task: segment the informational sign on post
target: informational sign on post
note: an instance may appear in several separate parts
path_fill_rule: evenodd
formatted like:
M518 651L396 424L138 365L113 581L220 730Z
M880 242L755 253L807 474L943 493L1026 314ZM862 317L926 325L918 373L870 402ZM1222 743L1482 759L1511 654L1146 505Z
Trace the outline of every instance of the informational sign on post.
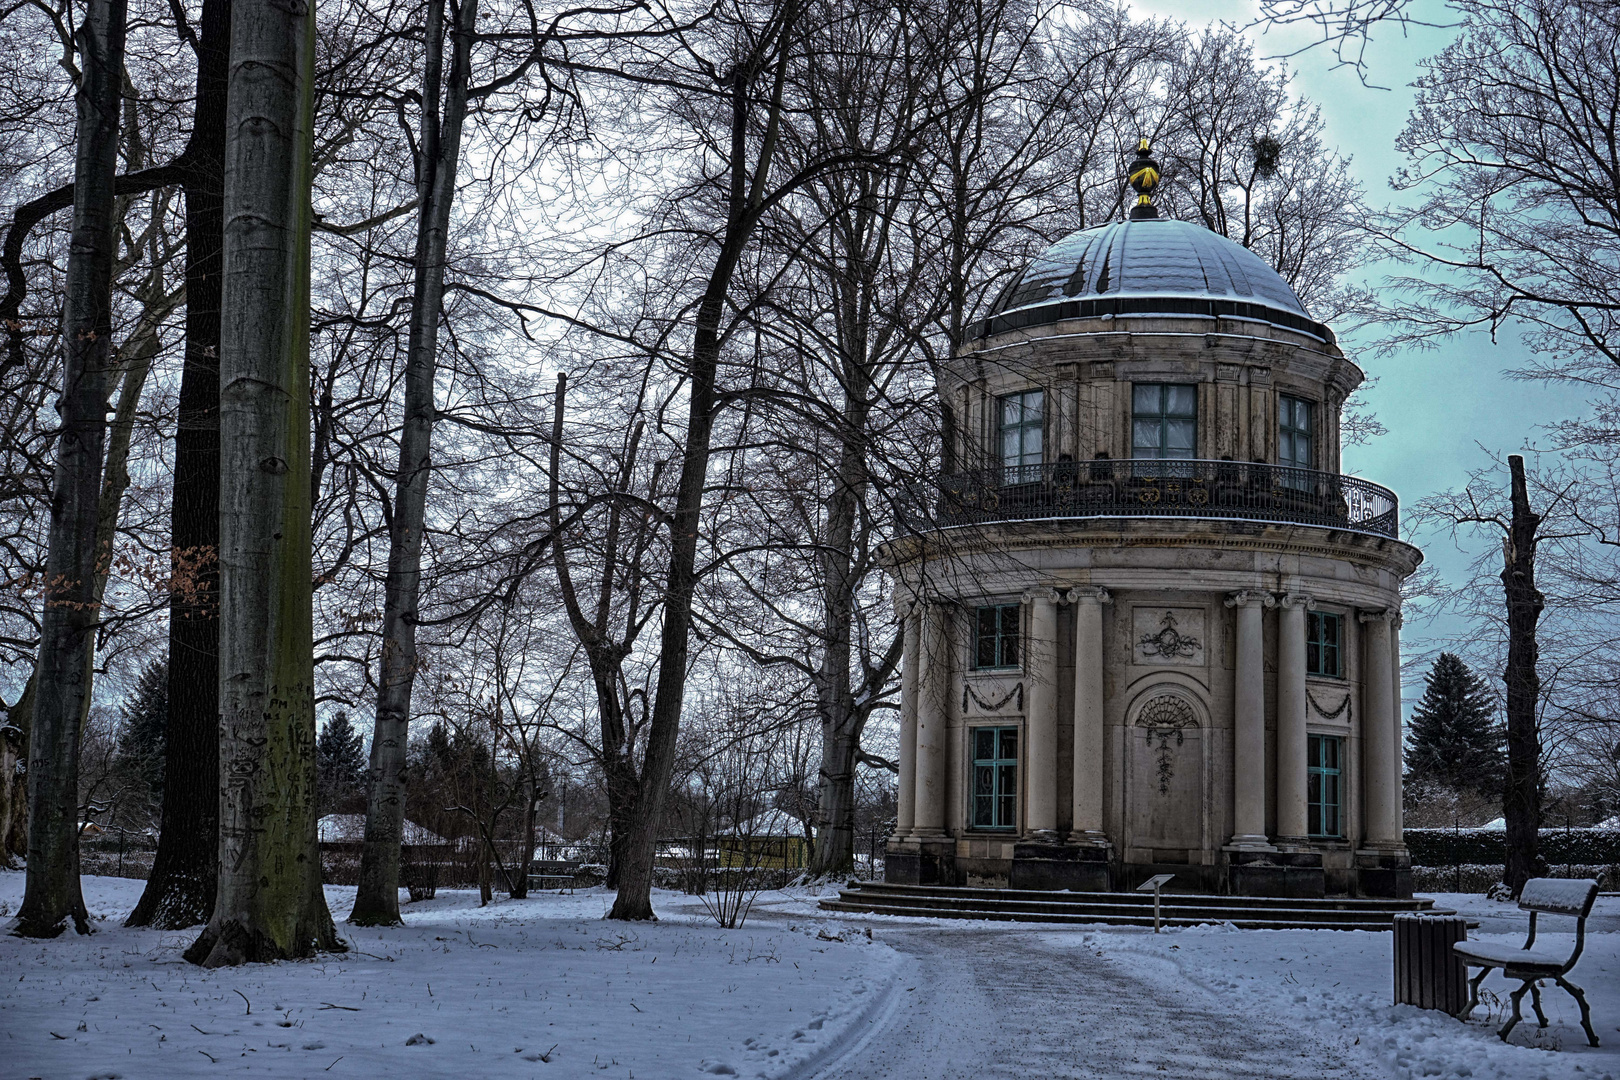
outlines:
M1160 874L1152 877L1137 887L1138 892L1152 892L1154 897L1154 932L1159 934L1161 922L1160 893L1163 886L1174 878L1174 874Z

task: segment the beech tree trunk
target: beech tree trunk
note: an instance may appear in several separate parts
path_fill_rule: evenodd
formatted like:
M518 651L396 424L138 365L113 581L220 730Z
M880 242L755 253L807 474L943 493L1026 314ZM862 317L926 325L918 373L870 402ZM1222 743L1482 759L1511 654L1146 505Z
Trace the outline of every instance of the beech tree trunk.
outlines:
M82 73L76 95L77 127L73 224L62 326L63 382L51 515L35 704L29 741L29 828L27 873L23 903L12 929L22 936L55 937L71 920L80 934L90 931L79 882L78 773L81 722L89 707L89 671L100 609L94 598L96 547L111 347L111 273L115 244L115 183L122 99L126 6L124 0L91 0L75 36Z
M471 46L477 18L477 0L462 0L454 30L449 82L444 81L445 0L429 0L426 31L427 53L424 77L417 187L420 202L397 488L389 526L390 536L376 720L370 755L367 814L358 889L349 922L361 925L391 925L401 923L398 899L400 850L404 817L405 771L412 688L417 667L416 632L427 489L430 477L437 344L443 297L449 221L453 205L462 128L467 108Z
M185 354L179 393L171 515L171 590L169 604L168 716L166 725L165 776L159 841L148 883L125 925L178 929L206 922L214 907L218 852L219 769L218 566L220 469L219 393L225 128L232 0L204 0L198 48L197 98L191 138L183 155L186 208L186 307Z
M26 757L29 732L31 728L37 676L37 668L29 677L18 699L7 709L5 722L0 725L0 868L12 869L27 853L27 790Z
M1504 880L1516 898L1529 878L1544 876L1547 867L1537 848L1541 815L1542 774L1538 717L1539 688L1537 626L1545 601L1535 586L1534 571L1540 516L1530 509L1523 457L1509 456L1511 483L1511 516L1508 534L1504 540L1504 568L1500 576L1504 586L1508 626L1508 653L1504 674L1507 722L1507 779L1504 794L1504 814L1506 822L1506 857Z
M240 4L232 12L224 193L223 310L230 312L221 333L220 738L219 870L214 915L185 958L206 967L310 956L319 949L342 949L324 899L316 838L316 783L313 685L309 358L309 288L315 14L306 1Z

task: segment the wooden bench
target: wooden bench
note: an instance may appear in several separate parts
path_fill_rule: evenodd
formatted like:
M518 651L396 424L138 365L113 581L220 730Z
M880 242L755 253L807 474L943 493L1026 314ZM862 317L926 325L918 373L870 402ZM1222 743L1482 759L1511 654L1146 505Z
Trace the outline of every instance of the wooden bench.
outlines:
M1521 980L1521 986L1510 995L1513 1007L1512 1016L1497 1034L1505 1041L1521 1018L1521 1001L1527 990L1531 993L1533 1008L1542 1029L1549 1023L1542 1009L1538 979L1551 978L1579 1002L1581 1021L1592 1047L1600 1045L1591 1024L1589 1008L1582 990L1564 977L1576 965L1584 947L1584 926L1599 891L1594 880L1542 878L1529 880L1522 889L1518 907L1530 912L1529 933L1522 947L1463 941L1454 944L1454 950L1467 966L1483 968L1470 983L1470 1003L1457 1015L1464 1020L1479 1003L1478 990L1481 981L1493 968L1501 968L1505 978ZM1576 938L1573 951L1565 956L1561 950L1535 946L1538 917L1542 913L1576 918Z

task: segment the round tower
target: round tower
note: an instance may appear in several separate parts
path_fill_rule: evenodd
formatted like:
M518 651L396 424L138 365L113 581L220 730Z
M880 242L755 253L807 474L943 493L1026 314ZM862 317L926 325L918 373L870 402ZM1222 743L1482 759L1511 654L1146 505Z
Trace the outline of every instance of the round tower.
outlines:
M1411 896L1410 861L1401 838L1399 588L1422 554L1399 538L1396 495L1374 483L1340 474L1339 412L1364 377L1281 277L1253 252L1197 225L1158 217L1149 198L1159 176L1144 141L1130 176L1141 197L1129 219L1073 234L1042 253L1007 287L940 375L946 468L934 505L936 528L890 542L884 555L905 620L899 822L886 853L889 881L1122 891L1159 872L1206 891L1285 896Z

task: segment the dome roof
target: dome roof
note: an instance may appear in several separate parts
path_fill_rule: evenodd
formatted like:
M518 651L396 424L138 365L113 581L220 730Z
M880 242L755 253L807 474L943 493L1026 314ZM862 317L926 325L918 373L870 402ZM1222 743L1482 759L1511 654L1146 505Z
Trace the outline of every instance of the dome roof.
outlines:
M1116 315L1194 315L1251 318L1269 322L1333 342L1332 331L1311 319L1292 288L1259 255L1199 225L1162 217L1117 222L1072 234L1039 254L996 300L986 318L968 328L970 339L1066 319Z

